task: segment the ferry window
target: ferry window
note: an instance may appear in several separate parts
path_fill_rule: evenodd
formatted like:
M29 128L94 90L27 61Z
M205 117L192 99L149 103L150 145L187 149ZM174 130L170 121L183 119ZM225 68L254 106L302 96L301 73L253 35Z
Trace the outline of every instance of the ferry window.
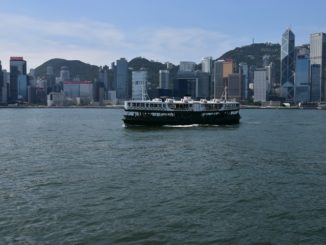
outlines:
M141 103L141 107L144 107L144 103Z
M131 104L129 101L128 105L130 108L130 104Z
M132 106L135 107L136 105L136 103L132 103Z
M140 105L140 103L137 103L137 107L141 106Z
M150 104L150 107L153 107L153 104Z

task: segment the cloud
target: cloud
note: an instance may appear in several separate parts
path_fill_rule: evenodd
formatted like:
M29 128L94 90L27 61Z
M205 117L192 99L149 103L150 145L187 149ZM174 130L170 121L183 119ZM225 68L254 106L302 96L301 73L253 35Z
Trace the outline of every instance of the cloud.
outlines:
M84 19L76 21L52 20L44 20L28 16L21 16L5 14L0 14L0 29L3 33L0 43L0 58L4 67L8 68L9 56L23 56L27 61L28 67L36 67L49 59L54 58L79 59L85 62L97 65L109 64L122 56L129 59L139 56L163 62L168 61L176 63L182 60L187 60L199 62L202 57L207 56L212 56L216 58L225 52L237 46L247 44L249 40L245 38L243 39L236 39L223 33L197 28L184 28L158 27L157 29L149 28L137 28L126 30L122 30L109 23L88 20Z

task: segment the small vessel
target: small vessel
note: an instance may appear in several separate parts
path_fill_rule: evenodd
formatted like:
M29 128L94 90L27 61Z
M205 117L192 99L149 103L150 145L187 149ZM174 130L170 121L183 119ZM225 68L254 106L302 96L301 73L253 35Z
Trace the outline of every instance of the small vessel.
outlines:
M317 109L322 110L326 110L326 102L319 102L317 105Z
M217 125L238 124L241 118L239 113L240 105L237 101L227 101L227 90L225 87L224 99L219 99L205 100L207 99L194 100L190 97L186 96L178 101L170 98L166 99L161 99L157 98L149 101L146 91L143 95L141 100L133 100L125 101L124 106L125 114L123 120L125 126L139 125L148 126L179 125L191 125L195 124L204 125Z

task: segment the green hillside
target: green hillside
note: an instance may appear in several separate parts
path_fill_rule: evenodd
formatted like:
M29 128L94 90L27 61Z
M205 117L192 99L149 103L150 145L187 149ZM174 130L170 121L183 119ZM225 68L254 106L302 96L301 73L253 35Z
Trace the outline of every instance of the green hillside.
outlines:
M45 77L46 73L47 66L52 66L54 70L54 74L58 77L60 74L60 69L62 66L66 66L69 68L71 80L75 77L79 77L82 80L93 80L98 77L98 75L99 67L94 65L87 64L78 60L68 60L56 58L47 61L40 66L35 69L35 73L36 77Z
M274 63L277 80L279 78L280 62L280 44L262 43L258 43L240 47L238 47L225 53L217 59L233 59L236 64L240 62L245 62L250 66L252 65L257 67L261 67L263 62L263 56L266 55L270 56L270 61ZM37 77L44 77L46 74L46 70L47 66L52 66L54 70L55 75L59 76L61 66L66 66L70 69L71 78L78 77L82 80L90 80L94 81L98 76L99 67L94 65L87 64L83 62L76 60L55 59L51 59L35 69L35 73ZM159 84L159 70L166 69L166 64L140 57L130 60L128 65L130 70L139 70L144 67L148 72L148 79L151 88L156 88ZM170 71L170 77L172 81L176 75L178 70L178 66L173 65ZM108 74L110 82L113 79L113 72L111 69ZM196 68L201 68L200 63Z

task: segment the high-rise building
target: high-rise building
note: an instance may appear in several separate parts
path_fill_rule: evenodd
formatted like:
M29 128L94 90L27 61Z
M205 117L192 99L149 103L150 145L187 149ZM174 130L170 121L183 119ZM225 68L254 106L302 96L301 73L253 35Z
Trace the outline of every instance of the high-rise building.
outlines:
M179 72L193 72L195 69L196 64L195 62L185 61L181 61L179 67Z
M228 95L227 95L229 99L236 99L234 100L240 101L241 99L241 83L240 74L236 73L233 73L228 75L228 84L227 89Z
M295 86L294 101L297 102L306 102L310 101L310 88L309 73L310 69L309 52L309 47L306 45L299 47L296 52L297 53L296 58L295 80Z
M54 91L55 83L55 76L53 66L47 66L46 71L46 75L47 83L49 91L50 93L50 91Z
M239 71L241 82L241 99L246 100L248 99L249 79L249 71L247 63L242 62L240 63L239 64Z
M268 97L267 97L269 90L270 86L270 82L268 73L268 68L256 68L254 72L254 101L257 102L266 102Z
M212 57L204 57L201 62L202 68L202 72L211 73L212 69Z
M104 89L106 91L110 90L109 89L108 72L109 69L108 66L105 65L104 67L100 67L99 70L98 78L101 83L103 83Z
M281 50L281 96L285 98L286 101L293 101L294 97L294 86L295 64L295 36L293 32L289 29L288 29L283 33L282 37Z
M326 101L326 33L315 33L310 35L310 61L311 69L310 67L311 81L311 101Z
M4 74L2 70L1 60L0 62L0 103L6 103L7 101L7 85L4 78Z
M169 70L159 70L159 88L162 89L169 89L169 74L170 74Z
M10 85L9 98L9 102L16 102L14 101L18 100L18 78L20 75L20 80L23 85L24 81L26 81L27 83L26 63L26 61L22 58L24 57L10 57ZM26 79L22 77L23 75L24 77L25 75Z
M229 74L232 74L234 71L234 64L232 59L226 59L223 63L223 78L228 78Z
M93 82L89 81L65 81L63 85L64 93L66 97L76 100L79 99L82 103L87 104L89 104L93 99Z
M132 99L134 100L138 100L145 99L145 95L147 94L147 84L148 74L146 70L141 70L139 71L132 71Z
M232 59L228 59L224 60L218 60L214 62L214 72L213 76L214 86L214 98L221 98L225 90L225 86L227 86L228 78L230 74L234 73L234 64Z
M120 59L116 61L115 72L115 83L116 93L117 99L125 100L130 98L130 93L128 77L128 63L126 59L124 58L120 58Z
M62 66L60 70L60 77L62 82L69 81L70 79L70 72L68 67L66 66Z
M214 98L221 98L222 95L224 91L225 83L224 85L223 74L223 66L224 60L218 60L214 62L214 72L213 76L214 86L213 85L214 95L213 93Z

